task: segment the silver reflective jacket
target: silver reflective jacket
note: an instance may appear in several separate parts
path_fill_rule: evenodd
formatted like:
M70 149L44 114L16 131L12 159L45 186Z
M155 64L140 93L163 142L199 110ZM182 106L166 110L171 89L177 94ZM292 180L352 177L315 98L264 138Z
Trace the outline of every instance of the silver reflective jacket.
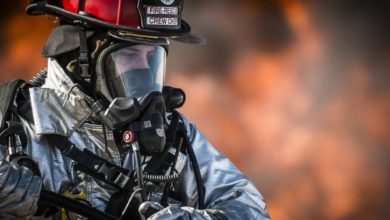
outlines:
M73 161L65 156L55 147L49 145L45 134L57 134L66 136L80 149L87 149L99 156L129 170L135 169L135 163L132 154L121 154L114 142L113 133L100 125L88 123L87 119L91 116L91 110L85 102L83 97L84 95L65 74L59 65L55 60L49 60L48 67L48 76L44 85L39 88L33 88L29 89L33 119L33 124L22 119L28 142L25 151L37 164L41 173L41 178L34 176L24 168L12 166L4 160L4 153L0 164L0 219L30 219L36 210L41 187L61 194L67 191L78 191L86 193L87 199L92 206L104 212L111 195L115 192L113 188L82 173L75 170ZM206 210L197 210L197 189L195 177L190 160L183 156L178 163L181 171L179 183L175 185L175 192L181 200L181 206L171 206L153 215L148 219L217 219L213 213L221 213L226 217L233 220L264 219L269 219L263 198L254 185L224 156L209 144L203 135L191 124L183 118L188 136L198 161L205 190L205 202Z

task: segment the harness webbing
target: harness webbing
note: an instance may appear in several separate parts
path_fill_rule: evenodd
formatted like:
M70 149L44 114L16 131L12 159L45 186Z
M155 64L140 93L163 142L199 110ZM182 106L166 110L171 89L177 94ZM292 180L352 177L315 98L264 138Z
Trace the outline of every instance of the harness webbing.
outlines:
M8 118L10 111L9 111L12 104L15 99L18 92L18 89L26 82L22 80L12 80L14 81L10 81L3 83L0 84L0 129L4 129L5 122Z
M124 190L128 190L133 183L129 177L129 171L110 162L96 155L92 152L86 149L82 151L69 141L67 137L58 135L48 135L47 138L48 142L52 147L56 147L66 156L70 158L76 162L75 168L95 178L105 182L120 189Z

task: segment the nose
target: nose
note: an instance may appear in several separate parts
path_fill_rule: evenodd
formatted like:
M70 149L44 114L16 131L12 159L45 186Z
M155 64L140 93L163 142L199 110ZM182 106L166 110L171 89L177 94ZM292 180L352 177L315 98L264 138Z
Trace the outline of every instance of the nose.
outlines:
M150 68L149 62L146 53L145 55L143 54L139 56L139 58L138 62L139 68L143 68L148 69Z

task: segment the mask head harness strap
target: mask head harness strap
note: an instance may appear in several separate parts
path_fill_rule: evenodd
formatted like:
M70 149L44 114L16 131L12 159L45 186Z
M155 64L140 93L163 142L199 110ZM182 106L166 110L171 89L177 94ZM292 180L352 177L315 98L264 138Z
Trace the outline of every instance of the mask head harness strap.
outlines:
M88 50L87 35L85 26L82 21L76 19L75 23L79 25L79 38L80 46L78 63L81 76L85 81L90 82L91 80L90 63L88 55ZM88 15L84 12L85 4L85 0L80 0L79 2L78 9L78 14L83 15L87 16Z
M86 32L85 28L81 27L79 27L80 46L78 63L80 72L81 73L81 77L88 82L90 82L91 77L90 68L90 64L88 56L88 49Z

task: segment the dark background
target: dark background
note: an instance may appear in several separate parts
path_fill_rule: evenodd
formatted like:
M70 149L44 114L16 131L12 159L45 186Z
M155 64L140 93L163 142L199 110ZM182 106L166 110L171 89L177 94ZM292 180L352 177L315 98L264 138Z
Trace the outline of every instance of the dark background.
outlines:
M389 117L390 97L389 79L390 61L390 9L388 1L336 0L318 1L260 0L256 1L212 0L186 1L184 16L193 27L195 32L209 39L209 45L199 47L172 43L169 56L167 84L184 88L188 96L188 101L182 112L197 125L216 147L235 162L240 169L258 186L268 202L268 209L273 219L389 219L390 189L389 161L390 125ZM40 57L42 47L53 26L47 17L29 17L24 15L25 1L3 1L0 10L0 81L16 78L28 79L45 66L46 60Z

